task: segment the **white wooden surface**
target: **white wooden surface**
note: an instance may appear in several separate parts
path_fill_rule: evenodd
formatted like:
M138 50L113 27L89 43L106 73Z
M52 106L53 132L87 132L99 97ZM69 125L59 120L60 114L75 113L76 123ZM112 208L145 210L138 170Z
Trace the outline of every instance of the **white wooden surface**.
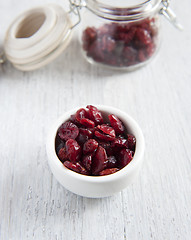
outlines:
M149 65L135 72L130 73L109 71L87 64L80 54L76 36L64 53L53 63L37 71L26 73L15 70L10 63L6 63L0 70L0 240L36 239L73 240L162 240L191 240L191 111L191 29L190 12L191 4L189 0L173 0L172 5L184 27L184 31L180 32L173 28L167 21L163 20L163 40L159 54ZM135 118L142 128L146 142L145 163L140 175L134 184L115 196L103 199L88 199L73 194L64 189L55 179L50 171L45 150L45 145L47 133L53 121L65 111L77 106L88 104L105 104L117 107L127 112ZM48 1L0 0L0 45L2 46L4 34L9 24L16 15L27 8ZM65 4L62 0L53 2Z

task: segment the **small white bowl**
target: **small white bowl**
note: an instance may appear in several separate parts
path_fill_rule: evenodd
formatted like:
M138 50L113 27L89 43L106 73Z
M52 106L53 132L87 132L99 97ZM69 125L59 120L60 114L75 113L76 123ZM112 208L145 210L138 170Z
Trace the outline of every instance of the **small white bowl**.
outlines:
M67 112L60 117L55 123L51 129L48 137L47 146L47 153L50 167L53 174L60 184L70 191L76 194L86 197L94 198L98 198L110 196L122 190L128 186L132 182L139 172L142 164L145 146L144 142L144 138L142 132L140 128L133 118L124 112L112 107L108 106L100 105L95 105L102 113L104 118L109 114L115 114L123 123L127 129L128 133L133 134L136 138L136 147L134 156L132 161L126 166L124 168L113 174L104 176L88 176L77 173L66 168L62 163L57 156L55 149L55 140L58 128L60 127L63 122L69 120L70 116L76 112L80 107Z

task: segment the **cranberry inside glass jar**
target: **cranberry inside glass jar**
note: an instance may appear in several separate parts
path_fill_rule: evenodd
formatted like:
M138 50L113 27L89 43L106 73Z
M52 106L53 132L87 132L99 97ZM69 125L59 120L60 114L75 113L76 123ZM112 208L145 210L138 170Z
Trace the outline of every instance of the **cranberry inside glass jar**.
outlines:
M145 64L154 56L158 49L159 45L159 29L160 23L159 12L161 1L159 0L148 0L150 1L137 0L116 1L102 0L98 1L88 0L86 2L86 9L83 14L81 27L82 27L80 39L84 55L90 63L97 63L119 69L133 70Z

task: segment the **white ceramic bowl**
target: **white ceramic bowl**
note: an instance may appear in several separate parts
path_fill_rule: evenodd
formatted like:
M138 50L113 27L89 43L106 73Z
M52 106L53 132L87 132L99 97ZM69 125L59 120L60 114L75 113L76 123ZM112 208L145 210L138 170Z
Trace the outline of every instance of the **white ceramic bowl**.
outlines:
M56 154L55 147L55 140L58 128L62 125L61 124L69 119L71 115L75 113L80 107L67 112L60 117L55 123L51 129L48 137L47 146L47 153L50 167L52 172L55 177L60 183L64 187L74 193L83 196L93 198L98 198L110 196L122 190L128 186L134 179L137 175L141 167L143 159L145 145L144 142L144 138L142 132L140 128L133 118L124 112L110 106L96 105L97 108L102 111L103 116L107 116L109 114L114 114L119 117L126 127L129 133L133 134L136 138L136 147L134 157L132 161L126 166L124 168L113 174L104 176L88 176L77 173L68 169L63 165L59 159Z

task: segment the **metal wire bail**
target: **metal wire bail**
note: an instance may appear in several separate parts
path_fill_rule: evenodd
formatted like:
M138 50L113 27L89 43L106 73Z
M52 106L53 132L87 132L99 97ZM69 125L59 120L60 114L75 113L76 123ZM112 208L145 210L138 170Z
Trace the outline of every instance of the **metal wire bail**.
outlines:
M84 1L78 0L69 0L70 4L70 9L69 13L73 13L78 16L78 21L71 27L72 29L81 22L81 20L80 9L86 5Z
M171 22L177 29L182 30L183 30L183 26L178 22L177 17L175 13L173 11L169 6L170 4L170 0L162 0L163 7L160 9L160 13L165 16L167 20Z

